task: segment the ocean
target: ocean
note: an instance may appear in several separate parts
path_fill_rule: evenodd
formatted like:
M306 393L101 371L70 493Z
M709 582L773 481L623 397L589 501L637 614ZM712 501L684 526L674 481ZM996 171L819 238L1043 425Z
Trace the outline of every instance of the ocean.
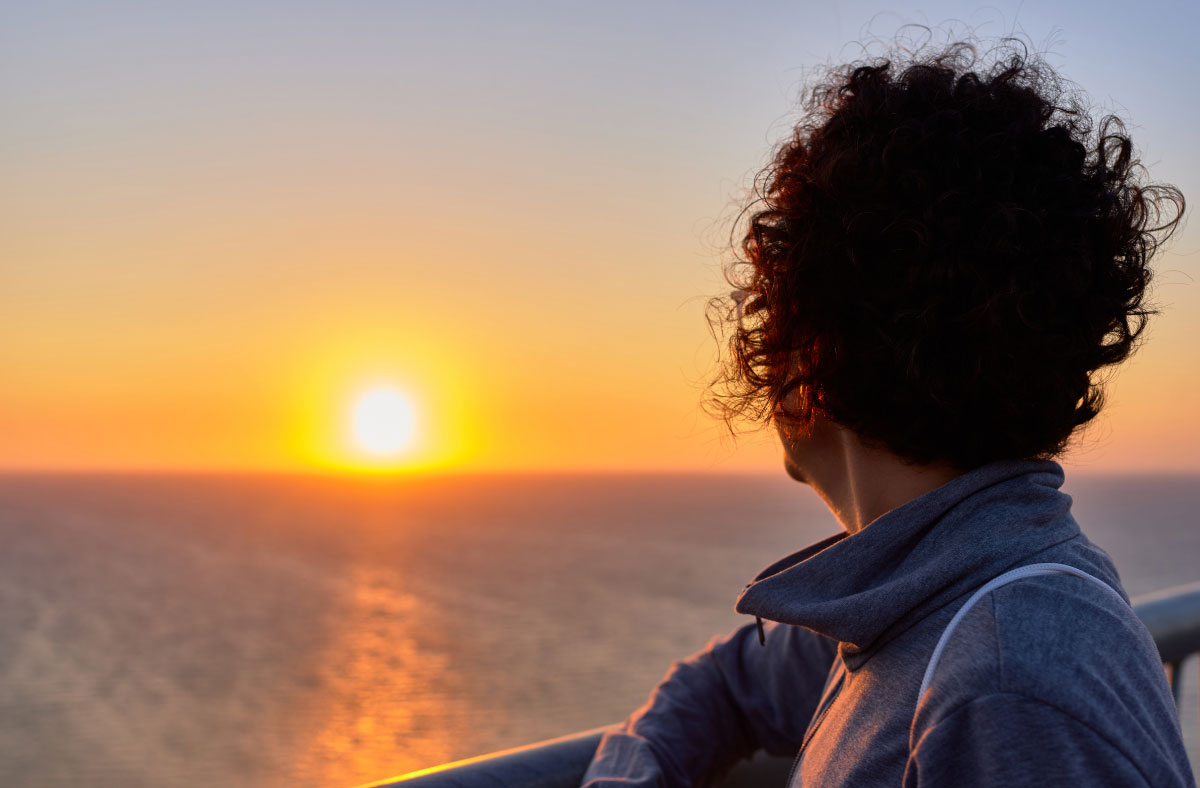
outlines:
M456 759L616 722L641 703L670 663L745 621L731 610L737 593L764 565L838 529L817 497L781 474L774 476L487 476L380 478L209 475L0 475L0 783L12 786L348 786ZM1080 476L1066 483L1084 531L1113 556L1131 596L1200 579L1200 477ZM1185 674L1184 730L1196 764L1199 675L1194 657Z

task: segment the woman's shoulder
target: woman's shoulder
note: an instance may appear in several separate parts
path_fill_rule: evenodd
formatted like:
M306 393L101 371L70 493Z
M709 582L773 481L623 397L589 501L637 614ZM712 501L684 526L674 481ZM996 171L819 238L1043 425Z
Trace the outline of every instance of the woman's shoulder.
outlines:
M986 592L958 624L945 647L936 672L954 676L956 685L970 689L973 694L992 692L1025 695L1072 707L1080 700L1087 702L1118 691L1137 693L1166 688L1162 665L1152 638L1125 598L1114 578L1093 575L1089 578L1063 572L1025 576Z
M1128 687L1128 691L1141 694L1159 689L1169 695L1159 654L1149 633L1132 608L1115 567L1108 554L1081 534L1025 563L1045 563L1066 567L1070 570L1026 577L993 590L989 607L994 626L1000 671L996 678L1007 692L1037 691L1039 697L1111 692L1115 688Z
M1154 753L1164 757L1164 744L1178 738L1175 708L1153 639L1123 597L1088 578L1062 573L1025 577L990 591L967 613L947 644L919 716L924 728L951 718L960 709L990 697L1019 699L1023 704L1072 720L1136 760Z
M994 679L1000 691L1019 693L1036 690L1040 696L1049 692L1084 687L1097 692L1101 687L1116 687L1151 678L1165 688L1162 665L1152 638L1126 599L1093 580L1066 573L1058 573L1024 578L991 591L984 611L991 620L997 670Z

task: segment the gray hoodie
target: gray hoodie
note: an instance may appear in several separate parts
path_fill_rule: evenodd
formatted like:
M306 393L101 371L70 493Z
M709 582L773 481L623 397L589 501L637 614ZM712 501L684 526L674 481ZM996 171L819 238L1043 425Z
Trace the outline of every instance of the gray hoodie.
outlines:
M926 693L918 699L922 676L939 636L973 590L1014 566L1058 562L1079 568L1124 593L1110 558L1083 535L1070 513L1071 498L1060 491L1063 469L1051 461L1019 461L986 465L884 515L856 534L830 537L768 567L741 593L736 610L768 620L762 642L751 624L676 665L620 731L606 735L583 781L587 787L709 785L738 760L758 750L797 756L790 785L824 786L1194 786L1163 668L1149 634L1126 603L1095 583L1066 574L1025 578L989 592L965 615L948 644Z

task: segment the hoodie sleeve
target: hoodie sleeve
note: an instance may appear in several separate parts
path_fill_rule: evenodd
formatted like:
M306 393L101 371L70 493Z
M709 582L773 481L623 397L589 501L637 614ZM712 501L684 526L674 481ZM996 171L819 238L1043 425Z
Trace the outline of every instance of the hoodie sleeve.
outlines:
M979 788L1052 785L1075 786L1100 785L1127 788L1160 788L1192 786L1191 776L1174 772L1168 763L1137 763L1115 742L1082 721L1046 702L1011 693L996 693L967 703L922 733L910 757L904 781L905 788L935 788L970 785ZM1145 774L1144 769L1157 767L1156 774Z
M584 788L709 785L740 760L763 748L775 755L795 754L819 699L836 652L836 643L805 629L784 625L766 624L766 644L760 644L755 626L748 625L723 638L714 639L704 650L674 665L643 706L618 729L605 735L585 775Z

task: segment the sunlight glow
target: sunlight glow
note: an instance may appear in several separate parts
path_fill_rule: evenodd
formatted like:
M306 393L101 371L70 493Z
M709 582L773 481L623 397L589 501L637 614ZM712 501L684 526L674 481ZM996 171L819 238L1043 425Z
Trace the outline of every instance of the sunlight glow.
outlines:
M352 414L352 430L356 444L362 451L377 456L395 456L411 446L415 428L415 412L409 400L396 389L380 386L364 392L355 402Z

